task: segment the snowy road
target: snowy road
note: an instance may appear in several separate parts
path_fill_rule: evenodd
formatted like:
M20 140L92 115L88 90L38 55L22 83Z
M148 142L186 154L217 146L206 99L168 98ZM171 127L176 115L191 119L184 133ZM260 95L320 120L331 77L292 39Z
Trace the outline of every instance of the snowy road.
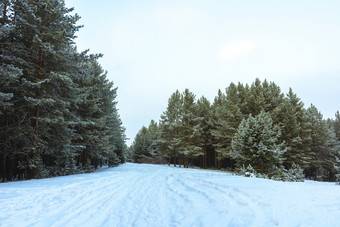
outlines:
M176 168L156 165L141 165L128 163L115 168L103 169L95 173L53 178L49 179L25 181L0 184L0 226L148 226L278 226L339 226L340 220L340 187L332 183L321 183L309 181L302 183L289 183L235 176L216 171Z

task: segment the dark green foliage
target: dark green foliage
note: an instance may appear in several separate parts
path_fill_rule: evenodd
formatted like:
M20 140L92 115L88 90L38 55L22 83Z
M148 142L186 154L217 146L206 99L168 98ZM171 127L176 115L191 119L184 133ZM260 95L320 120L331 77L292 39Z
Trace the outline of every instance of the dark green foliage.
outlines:
M273 122L269 114L262 110L258 115L254 117L250 114L247 120L242 120L232 141L233 157L235 159L238 166L245 165L250 165L254 168L256 172L267 174L271 172L273 165L280 166L283 160L282 155L284 152L283 144L278 143L278 139L281 133L280 129L277 125L273 125Z
M181 145L179 149L179 152L186 161L190 157L197 157L203 155L203 146L197 146L200 142L201 133L201 129L199 123L201 119L199 118L198 113L195 97L195 95L187 89L182 93L183 107L181 112L182 120L181 118L180 135Z
M150 154L153 156L159 156L158 149L157 150L159 135L159 128L157 123L153 120L151 120L150 125L149 123L148 129L152 143L150 147Z
M333 124L334 130L336 137L337 141L340 141L340 114L338 110L335 115L334 123Z
M220 163L221 160L228 160L228 164L233 159L232 144L232 139L243 117L239 107L237 105L237 90L236 86L232 83L226 90L226 96L220 90L216 98L215 98L211 113L212 115L210 121L212 130L211 128L212 143L216 153L216 157ZM215 164L215 167L218 167L218 164ZM232 167L231 165L227 167Z
M303 104L297 96L293 92L290 88L287 96L282 104L279 116L282 134L281 135L280 140L285 142L287 149L284 155L284 166L289 169L293 163L298 164L304 168L308 166L312 159L312 155L310 151L311 144L310 129L310 123L308 120L306 111L304 108Z
M142 160L152 156L151 155L150 150L151 150L152 142L150 134L147 128L146 127L142 127L142 128L137 134L134 141L133 145L133 158L134 162L142 162Z
M144 127L138 132L130 149L131 149L131 153L130 155L133 161L137 163L166 163L166 162L163 156L159 151L159 145L160 147L159 138L159 129L157 124L153 121L151 121L149 126L148 128Z
M291 167L288 171L287 177L286 181L297 182L303 182L304 180L304 176L303 169L298 165L294 163L293 163Z
M333 125L334 130L336 138L336 140L339 147L340 143L340 115L338 110L335 115L335 118L333 122L331 122L331 125ZM338 149L336 156L335 168L337 172L336 177L337 184L339 184L340 186L340 149Z
M308 176L315 179L319 178L325 180L334 180L335 175L336 171L335 166L336 156L339 151L339 145L336 139L336 135L332 126L331 128L323 118L321 113L317 109L313 104L307 110L308 122L310 123L309 128L310 129L311 145L310 149L312 157L308 170Z
M258 175L256 171L250 164L246 167L245 166L243 163L242 167L238 168L239 169L238 172L240 175L247 177L257 177Z
M314 106L306 110L303 103L291 89L285 96L274 82L256 80L250 85L236 84L232 83L226 88L226 92L219 91L212 105L203 97L196 101L194 95L187 88L182 94L178 91L174 92L169 100L167 110L162 114L160 122L156 131L158 136L149 136L148 143L153 144L147 153L153 158L153 154L169 157L169 162L176 165L189 160L191 165L199 165L203 168L222 168L234 171L242 169L251 175L287 181L302 181L306 177L322 180L334 180L339 164L340 154L339 148L340 122L339 112L337 112L335 120L324 121Z
M83 93L83 98L77 102L76 114L81 119L74 126L74 130L78 133L74 140L74 143L81 144L83 147L79 153L77 162L83 166L85 166L89 163L95 167L99 164L107 162L110 167L125 162L124 150L126 149L125 144L124 128L122 126L118 113L115 100L116 96L117 88L113 89L113 84L106 79L106 71L105 73L95 59L98 57L92 57L85 62L87 63L83 65L83 69L86 69L85 73L78 78L78 83Z
M185 166L188 166L189 162L189 158L195 159L197 161L199 156L200 157L204 156L204 142L201 136L204 129L204 123L198 106L195 99L195 95L187 89L180 95L179 91L174 92L169 100L167 111L165 111L161 117L160 128L160 148L168 152L162 154L168 156L170 164L172 157L175 166L176 162Z
M164 156L168 156L169 158L174 157L174 163L176 163L176 160L179 154L178 153L182 141L181 141L180 137L182 117L181 113L183 106L183 100L181 95L178 90L172 94L168 101L168 106L166 111L161 115L160 128L160 148L162 148L162 152Z
M97 62L99 56L89 56L85 53L78 53L74 44L75 33L80 27L75 24L80 19L77 14L71 15L73 10L65 7L64 1L59 0L26 1L18 0L16 1L1 1L0 41L0 105L1 181L8 181L14 179L26 179L69 174L91 170L102 164L116 165L120 162L124 162L125 138L115 103L116 93L112 83L108 82L105 74Z
M201 148L203 152L202 162L201 166L204 168L207 168L207 161L208 153L210 149L208 148L212 145L211 130L212 128L210 123L211 115L211 110L210 112L211 107L210 103L205 97L201 97L197 102L197 123L194 127L194 132L195 142L196 146Z

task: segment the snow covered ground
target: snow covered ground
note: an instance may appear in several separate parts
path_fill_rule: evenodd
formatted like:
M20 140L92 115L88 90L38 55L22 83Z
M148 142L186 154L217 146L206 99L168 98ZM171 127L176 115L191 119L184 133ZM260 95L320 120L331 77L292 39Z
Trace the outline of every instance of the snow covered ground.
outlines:
M322 183L310 181L302 183L289 183L260 179L240 177L217 171L176 168L163 165L146 165L128 163L115 168L105 168L94 173L53 178L6 183L0 184L0 226L148 226L285 226L340 226L340 187L332 183Z

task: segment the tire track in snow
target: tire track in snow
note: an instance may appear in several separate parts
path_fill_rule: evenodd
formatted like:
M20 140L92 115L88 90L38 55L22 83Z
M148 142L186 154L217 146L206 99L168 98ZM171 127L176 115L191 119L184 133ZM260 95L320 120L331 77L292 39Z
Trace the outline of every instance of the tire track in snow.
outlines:
M90 181L92 183L68 185L67 187L45 192L35 198L35 204L41 204L41 209L34 209L37 216L42 213L46 215L41 218L31 225L45 225L42 223L53 223L53 226L58 226L73 225L74 217L78 217L76 223L77 224L81 223L81 220L87 220L97 212L103 210L99 207L107 201L112 200L112 196L115 192L119 194L121 190L117 189L111 192L104 189L114 184L120 184L129 179L110 180L107 178Z
M170 226L179 226L185 219L188 216L187 211L185 206L193 205L193 202L191 198L186 194L178 190L178 184L176 184L177 175L175 178L174 174L169 174L171 175L166 176L166 186L164 189L166 192L167 197L166 198L167 204L170 204L169 210L169 214L170 218L169 220Z
M85 190L84 192L77 195L64 205L60 210L64 215L63 219L55 222L54 226L66 226L82 224L91 226L100 225L101 220L107 216L110 209L114 203L117 199L117 195L124 195L124 190L120 187L112 187L113 184L121 184L130 180L125 178L124 180L120 181L114 183L112 182L105 184L98 183L101 187L95 187L89 190ZM58 219L60 216L60 211L54 215L53 219ZM74 221L75 215L78 220ZM79 220L85 220L82 222Z
M127 164L97 173L63 177L17 183L1 184L0 189L6 196L1 197L0 208L0 226L114 226L170 226L274 226L295 223L286 218L294 216L292 209L287 209L281 212L282 194L288 199L284 206L295 205L301 213L308 196L303 196L297 201L289 201L290 193L296 194L300 188L295 184L278 183L257 179L248 179L230 176L228 174L216 171L178 168L159 165L149 165ZM315 218L301 214L302 218L294 222L304 226L311 224ZM283 194L281 187L288 191L288 195ZM276 207L284 217L282 217L275 212ZM260 191L262 186L267 187L265 192ZM322 196L313 198L322 202ZM335 208L329 212L335 213L339 210ZM265 193L272 193L268 198ZM311 190L309 186L305 185L306 189ZM255 182L255 187L251 184Z
M264 202L263 203L263 199L255 195L247 193L233 186L227 186L219 184L208 180L202 179L201 181L204 186L210 187L210 189L215 190L216 194L228 195L229 199L233 205L244 206L249 206L253 212L255 220L251 223L257 226L269 226L278 225L278 221L269 216L264 212L264 208L268 207L270 205ZM234 216L238 216L235 213ZM267 220L264 223L263 220Z
M185 197L187 198L192 196L196 202L193 207L197 207L202 206L206 208L206 210L215 210L215 215L212 217L207 217L205 222L204 218L206 211L195 210L194 212L198 213L202 220L200 225L205 226L209 225L213 218L219 221L214 225L219 226L266 226L263 220L267 220L261 208L253 197L233 187L227 187L204 180L205 178L201 178L200 174L194 175L196 174L189 173L193 171L187 171L179 174L177 178L178 185L176 185L177 189L182 192L186 192ZM180 193L178 194L182 196L184 196Z

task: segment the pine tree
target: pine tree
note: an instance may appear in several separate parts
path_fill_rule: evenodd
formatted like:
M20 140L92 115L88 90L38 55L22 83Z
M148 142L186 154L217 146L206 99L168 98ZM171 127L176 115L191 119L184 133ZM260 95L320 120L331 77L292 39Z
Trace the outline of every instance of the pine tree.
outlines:
M96 167L100 161L100 163L108 161L109 166L115 166L119 164L125 162L125 152L126 148L125 141L125 129L122 125L122 123L116 106L118 101L115 101L117 94L117 88L113 88L113 83L108 81L106 78L107 72L104 72L100 77L102 85L101 84L101 89L99 92L102 96L99 102L100 103L99 107L102 112L102 117L98 118L102 121L98 122L100 126L100 136L101 140L100 145L101 145L100 149L102 153L93 158L92 164Z
M74 143L83 148L78 151L77 164L86 170L88 170L108 161L109 166L114 166L125 161L124 149L126 149L125 144L125 130L122 125L116 106L117 105L116 98L117 88L113 88L113 83L106 79L107 74L96 61L102 55L91 56L84 62L83 69L83 74L80 74L77 81L82 92L82 98L77 104L76 115L80 118L74 128L76 132Z
M10 1L1 1L0 4L0 181L8 181L12 180L14 172L13 163L13 145L17 139L13 135L19 128L14 124L15 120L13 117L16 110L16 98L14 97L14 93L18 92L18 80L23 71L14 64L20 60L12 54L14 47L12 44L12 33L15 31L12 22L13 15L11 14L12 8Z
M183 106L183 100L180 93L177 89L171 96L168 101L167 109L161 116L160 127L161 133L160 137L161 137L160 145L163 149L164 155L168 156L170 165L171 161L172 156L174 161L174 166L176 166L178 156L178 152L180 148L181 142L180 131L181 127L182 117L181 113Z
M270 115L262 110L258 115L254 117L250 114L247 120L243 119L239 126L237 131L233 139L232 144L233 154L238 167L251 165L258 173L270 174L274 165L278 166L282 164L282 155L285 150L282 144L277 143L281 132L278 126L274 125Z
M207 168L207 161L208 151L210 147L212 142L211 133L211 128L210 124L211 118L211 106L209 101L203 96L197 101L197 112L198 110L197 124L194 128L193 136L196 138L195 141L196 146L203 148L203 162L201 166L203 166L203 168Z
M178 152L182 155L182 160L184 160L184 166L188 166L190 156L191 157L197 157L203 155L203 147L197 146L196 141L199 140L200 135L198 131L194 131L198 129L194 127L198 125L197 111L197 107L195 101L195 95L186 88L182 95L183 105L181 109L181 116L182 116L180 124L180 135L181 145Z
M281 91L280 87L273 82L268 83L268 82L269 81L265 80L262 84L263 90L263 94L264 96L266 109L264 109L265 111L270 113L273 120L274 124L278 124L281 122L281 118L280 114L282 111L282 105L284 102L284 95Z
M288 170L294 163L299 165L305 169L312 160L312 156L310 152L311 143L311 139L308 127L309 125L304 105L294 92L290 88L286 98L283 103L281 110L280 117L280 124L282 133L280 139L282 142L286 142L287 150L284 154L284 165Z
M12 158L15 166L19 166L24 176L28 178L39 177L46 175L44 164L44 155L53 152L45 149L45 148L54 146L52 144L64 144L68 146L70 131L65 120L69 115L68 106L70 102L70 95L64 91L71 91L75 90L72 82L68 76L69 65L70 47L73 44L74 34L79 28L74 25L79 18L77 15L71 16L72 9L65 8L63 1L26 1L19 0L15 1L7 1L10 6L10 19L8 16L10 42L8 42L7 50L11 50L8 56L14 66L23 72L18 82L17 89L13 92L16 105L15 106L16 111L12 116L16 128L13 135L16 135ZM54 131L55 136L51 138L50 131ZM60 140L56 143L55 140Z
M0 175L3 180L38 178L47 176L71 174L81 171L80 164L96 166L105 162L115 163L124 162L125 158L124 152L126 148L124 131L116 107L116 89L112 88L113 84L107 81L106 75L96 61L99 56L88 56L86 52L78 53L74 44L75 33L80 27L75 24L80 19L77 14L71 15L73 9L66 8L63 0L52 0L30 1L19 0L13 1L6 0L0 2L0 46L0 70L1 74L0 91L0 127L5 129L0 131L1 154ZM98 110L89 109L90 115L83 114L84 107L98 108ZM86 149L92 150L86 157L81 156ZM93 143L84 143L84 139L91 138ZM94 126L88 132L84 129L90 125Z
M250 91L249 85L247 83L245 86L241 83L239 82L237 86L237 106L240 108L241 112L242 113L244 118L247 118L249 114L251 112L249 109L248 98Z
M258 115L261 111L262 109L266 111L268 111L269 107L268 108L268 103L266 103L265 96L262 85L260 79L256 78L255 83L254 81L250 87L249 94L247 97L247 101L248 111L250 111L246 114L251 114L254 116Z
M311 150L313 157L309 167L309 177L313 177L314 179L321 178L328 180L330 180L333 178L336 171L334 168L335 164L335 156L338 150L338 146L336 140L336 136L333 129L328 126L322 115L314 105L311 105L307 110L308 120L310 123L310 133L312 145Z
M152 144L152 142L150 134L147 128L146 127L142 127L142 128L137 134L135 138L132 147L133 145L133 158L134 162L140 163L141 162L145 162L145 159L151 157L150 148Z
M166 163L159 149L159 128L157 123L153 120L152 120L147 128L143 126L136 136L134 140L133 144L131 147L131 155L134 162L141 163L141 162L146 163L162 164Z
M219 91L218 95L215 99L212 108L213 117L211 122L212 126L211 134L213 139L213 145L215 149L216 158L216 162L220 163L223 159L227 161L227 167L233 167L233 153L231 145L233 136L236 132L237 128L241 121L243 117L239 107L237 105L237 88L232 82L226 90L226 96ZM221 166L215 163L215 167L219 167Z
M160 148L160 128L158 124L153 120L152 119L148 127L148 131L149 131L152 143L150 149L151 156L155 159L155 162L160 163L164 163L165 161L163 158L162 152Z
M257 77L255 81L250 87L249 92L246 98L247 112L242 114L247 115L251 113L254 117L256 115L263 109L265 112L270 113L272 119L275 124L280 124L280 116L282 104L284 99L284 95L281 91L280 87L275 84L276 83L271 82L269 83L266 79L262 83Z
M110 151L108 158L108 162L109 166L114 166L119 164L120 163L125 163L126 161L126 152L127 148L126 141L127 139L125 133L125 126L124 128L119 113L118 115L118 110L119 109L115 108L114 112L111 113L112 123L108 133L110 133L111 137L110 141L112 145L115 149Z

